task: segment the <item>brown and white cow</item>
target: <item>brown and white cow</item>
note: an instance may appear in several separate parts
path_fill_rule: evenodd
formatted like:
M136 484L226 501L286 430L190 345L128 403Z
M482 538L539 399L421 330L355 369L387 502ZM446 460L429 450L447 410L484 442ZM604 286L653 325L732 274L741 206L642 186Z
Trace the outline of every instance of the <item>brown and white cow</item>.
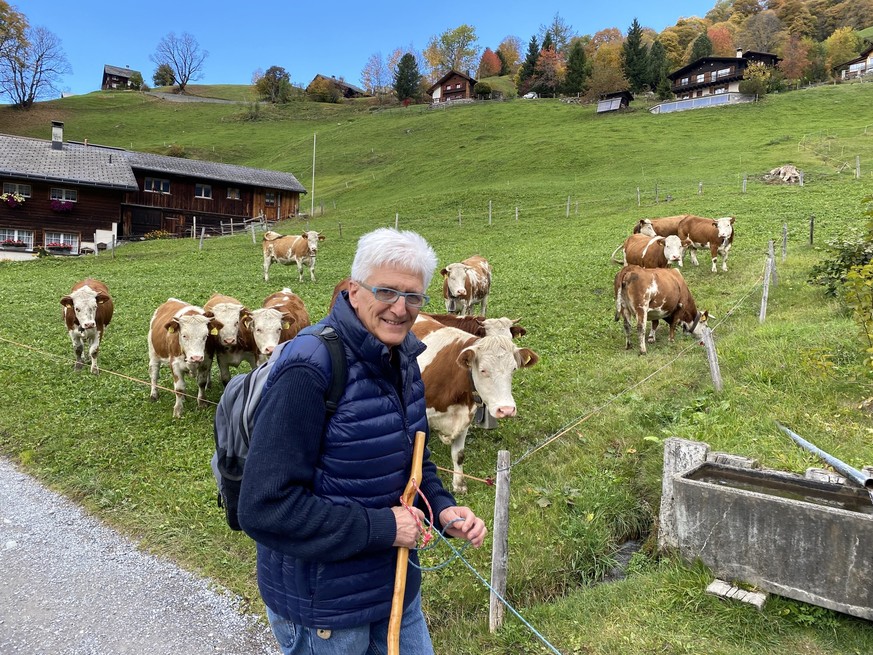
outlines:
M507 317L495 318L485 318L481 316L461 316L453 314L439 314L420 312L418 319L429 318L437 321L443 325L457 328L479 337L503 335L514 339L526 335L526 329L517 324L521 319L511 319Z
M303 281L303 266L308 264L311 281L315 282L315 270L318 242L324 240L325 236L313 230L305 231L300 235L282 235L272 231L265 232L263 239L263 258L264 280L268 281L269 269L272 263L275 262L286 265L293 263L297 265L300 283Z
M655 219L642 218L633 228L633 234L642 234L650 236L663 236L678 235L678 227L681 222L689 214L683 214L674 216Z
M480 338L456 328L443 326L436 321L427 317L413 324L412 332L428 346L418 359L424 383L428 422L431 430L446 444L450 446L453 465L453 490L463 494L467 489L463 474L464 449L466 436L479 407L496 419L515 416L517 409L512 393L512 378L516 369L533 366L540 359L535 352L526 348L518 348L507 336L488 336Z
M488 298L492 281L492 271L489 262L477 254L458 263L452 263L441 270L441 274L444 278L443 293L447 312L464 316L471 312L474 305L479 305L480 315L485 316Z
M627 349L631 348L632 319L636 321L640 354L646 355L646 323L651 320L652 326L648 339L648 343L654 343L658 322L662 320L669 325L669 341L673 343L676 325L680 325L684 331L697 336L703 336L708 313L698 311L694 300L681 274L677 269L667 268L650 269L634 265L629 265L622 268L616 276L614 281L615 299L615 320L623 318Z
M252 312L251 322L245 326L250 333L254 344L259 364L265 362L272 353L276 345L294 338L300 330L311 324L310 317L301 298L288 288L284 288L280 291L265 297L262 308Z
M205 405L204 393L210 376L211 358L207 352L207 337L211 334L218 334L222 326L213 316L202 308L171 297L156 309L151 320L148 334L149 348L149 370L151 382L150 400L157 400L157 387L160 368L162 364L168 365L172 372L176 397L173 412L174 418L181 418L185 385L184 375L188 374L195 378L198 384L197 405Z
M684 252L679 237L672 235L666 237L658 236L649 236L641 234L631 234L620 248L623 253L623 262L616 261L615 256L619 249L613 252L613 262L625 265L633 264L649 268L667 268L671 263L681 267Z
M234 297L216 293L211 296L204 305L203 309L214 316L216 320L222 326L216 335L210 335L208 339L208 354L217 361L221 381L225 386L231 378L230 367L239 367L243 361L248 361L253 369L255 365L255 355L251 350L249 343L243 343L245 337L241 333L242 325L251 315L250 310Z
M329 310L332 310L337 298L341 292L349 290L351 281L351 277L346 277L336 284L332 293L332 296L329 307Z
M110 323L114 310L114 304L106 285L99 280L88 278L73 285L70 293L61 298L60 303L63 307L63 316L76 356L75 370L81 370L83 363L83 352L87 344L91 364L91 373L99 374L98 358L100 345L105 327Z
M701 248L709 248L712 260L712 273L717 272L717 261L720 253L722 257L722 271L727 271L727 258L733 242L735 217L725 217L714 219L695 216L688 216L679 224L678 235L682 242L684 248L689 249L692 263L698 265L696 249Z

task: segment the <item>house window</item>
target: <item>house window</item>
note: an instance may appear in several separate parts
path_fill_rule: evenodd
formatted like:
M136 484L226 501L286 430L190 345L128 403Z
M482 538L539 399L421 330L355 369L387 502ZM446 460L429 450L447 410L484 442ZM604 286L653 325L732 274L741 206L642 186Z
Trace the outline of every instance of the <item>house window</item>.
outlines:
M63 188L51 188L50 193L50 199L68 202L77 202L77 191L75 190Z
M456 89L460 89L462 88L462 84L460 83L456 83L455 87Z
M3 193L17 194L27 198L31 197L31 185L26 184L8 183L3 183Z
M680 85L685 85L689 83L689 78L687 77L681 78Z
M5 241L20 242L24 242L27 249L33 249L33 244L34 235L33 231L25 230L21 230L13 228L0 228L0 243Z
M452 88L450 84L448 85L447 85L445 89L448 93L449 90L450 92Z
M718 78L724 77L730 75L731 71L731 68L725 68L717 71L716 76Z
M269 192L265 192L265 206L275 206L276 202L276 196L275 192L267 191Z
M241 199L240 188L229 187L227 190L227 199L239 200Z
M212 189L211 185L196 183L195 186L195 198L212 199Z
M723 94L727 92L727 87L721 86L723 87L717 87L713 90L713 94Z
M44 234L44 245L60 243L71 247L71 253L76 254L78 251L79 243L78 234L70 233L47 231Z
M144 191L149 192L166 194L170 194L170 181L166 179L154 178L146 177L144 181Z
M705 74L698 74L696 77L696 81L697 83L701 83L704 82L705 78Z

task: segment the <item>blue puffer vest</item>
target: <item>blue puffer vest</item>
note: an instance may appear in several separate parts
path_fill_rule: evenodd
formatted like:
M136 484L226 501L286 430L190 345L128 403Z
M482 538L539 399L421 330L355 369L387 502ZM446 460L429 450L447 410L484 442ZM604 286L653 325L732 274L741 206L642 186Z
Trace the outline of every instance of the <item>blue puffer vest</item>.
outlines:
M387 347L370 334L360 322L343 294L328 317L321 322L332 326L342 338L347 357L348 379L346 389L324 435L322 453L314 480L313 492L337 503L356 502L368 507L390 507L396 505L408 481L415 432L427 430L424 386L414 358L426 348L411 332L398 350L403 383L403 399L398 396ZM387 618L390 614L397 550L393 547L377 553L366 553L338 562L317 562L298 559L258 544L258 577L260 590L265 603L277 613L304 626L335 629L352 627ZM330 363L328 350L313 336L303 336L299 346L286 356L307 360L317 366L330 380ZM420 589L421 573L417 566L409 565L404 607L414 598ZM410 554L410 562L418 563L414 549Z

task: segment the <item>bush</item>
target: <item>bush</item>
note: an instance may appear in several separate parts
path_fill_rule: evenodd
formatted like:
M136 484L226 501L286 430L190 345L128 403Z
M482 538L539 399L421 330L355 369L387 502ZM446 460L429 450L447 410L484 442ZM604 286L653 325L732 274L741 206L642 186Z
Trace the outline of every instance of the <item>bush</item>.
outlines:
M474 87L474 93L477 97L490 96L492 92L492 88L491 85L485 82L477 82Z

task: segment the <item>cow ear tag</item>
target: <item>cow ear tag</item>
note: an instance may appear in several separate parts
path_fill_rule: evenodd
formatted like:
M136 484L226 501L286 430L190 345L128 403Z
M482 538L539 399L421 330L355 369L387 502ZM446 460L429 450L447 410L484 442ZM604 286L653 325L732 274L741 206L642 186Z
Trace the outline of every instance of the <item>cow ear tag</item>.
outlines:
M291 325L289 321L288 323L287 321L282 323L282 329L286 330L290 329Z
M214 336L214 335L218 335L219 332L218 329L213 327L210 331L210 334Z
M175 328L172 326L171 326L167 328L168 333L173 333L175 332Z

